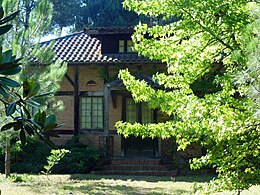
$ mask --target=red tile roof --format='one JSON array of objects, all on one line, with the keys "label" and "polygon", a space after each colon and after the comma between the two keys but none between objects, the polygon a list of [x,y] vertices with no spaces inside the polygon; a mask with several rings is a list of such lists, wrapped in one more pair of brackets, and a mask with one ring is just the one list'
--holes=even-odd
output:
[{"label": "red tile roof", "polygon": [[[118,54],[101,54],[101,42],[97,38],[93,38],[84,32],[79,32],[73,34],[55,39],[50,41],[40,43],[41,48],[48,45],[54,40],[53,50],[56,55],[54,60],[60,59],[69,63],[74,64],[83,64],[102,63],[106,64],[111,63],[139,63],[152,62],[148,59],[140,56],[136,53]],[[38,62],[35,58],[32,62]]]}]

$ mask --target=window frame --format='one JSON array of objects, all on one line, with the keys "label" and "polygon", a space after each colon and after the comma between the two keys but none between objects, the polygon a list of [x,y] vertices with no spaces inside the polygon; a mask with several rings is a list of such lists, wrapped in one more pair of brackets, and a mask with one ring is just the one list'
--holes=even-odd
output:
[{"label": "window frame", "polygon": [[[95,130],[100,131],[102,130],[103,132],[104,126],[104,97],[102,96],[80,96],[80,111],[79,118],[80,116],[79,122],[79,126],[80,130],[87,130],[91,131]],[[101,99],[102,107],[102,112],[101,110],[102,115],[100,117],[99,115],[99,113],[97,117],[99,117],[101,118],[102,122],[102,127],[98,128],[97,127],[93,127],[93,123],[94,125],[95,121],[93,121],[93,100],[94,98]],[[85,98],[90,98],[91,103],[90,104],[91,108],[90,111],[91,109],[90,118],[91,118],[90,125],[91,127],[89,128],[84,127],[87,126],[86,124],[83,128],[82,116],[83,118],[83,110],[87,110],[88,109],[83,109],[82,99],[84,99]],[[85,123],[87,124],[87,122],[83,122]],[[85,117],[87,118],[86,115]],[[87,104],[86,105],[87,107]]]},{"label": "window frame", "polygon": [[[130,39],[119,39],[118,44],[118,53],[122,54],[127,53],[136,53],[133,49],[133,47],[134,45],[132,40]],[[131,46],[132,44],[131,51],[129,48],[129,46],[128,48],[130,42],[132,43]],[[123,46],[123,52],[120,48],[122,48],[121,46]],[[123,43],[122,45],[120,44]]]},{"label": "window frame", "polygon": [[[118,47],[118,53],[125,53],[125,40],[120,39],[118,42],[119,46]],[[122,45],[121,46],[121,44],[122,44]],[[121,51],[121,49],[122,49],[122,50]]]},{"label": "window frame", "polygon": [[[135,103],[136,107],[137,107],[136,110],[136,115],[137,121],[134,121],[139,123],[142,124],[150,124],[148,123],[143,123],[142,112],[143,105],[146,103],[143,102],[141,103]],[[129,99],[133,99],[132,97],[124,96],[122,99],[123,102],[122,103],[123,107],[122,112],[122,120],[125,122],[127,122],[126,117],[127,117],[126,113],[127,114],[126,102],[129,97]],[[151,119],[151,123],[156,123],[157,121],[157,110],[155,109],[151,109],[152,115]]]}]

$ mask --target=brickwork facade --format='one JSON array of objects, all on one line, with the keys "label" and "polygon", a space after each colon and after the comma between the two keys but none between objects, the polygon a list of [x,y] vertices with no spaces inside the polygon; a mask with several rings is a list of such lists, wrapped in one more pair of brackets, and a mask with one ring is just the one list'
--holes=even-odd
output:
[{"label": "brickwork facade", "polygon": [[74,114],[74,101],[73,96],[57,96],[56,99],[59,100],[63,101],[64,107],[64,109],[63,110],[56,113],[55,112],[57,119],[57,123],[60,124],[64,124],[64,126],[60,127],[60,129],[65,130],[73,130],[74,128],[74,120],[73,122]]},{"label": "brickwork facade", "polygon": [[[74,88],[73,86],[66,77],[62,82],[61,90],[61,94],[56,97],[64,102],[64,110],[56,113],[58,122],[64,124],[64,126],[60,128],[63,131],[64,135],[61,134],[61,138],[56,138],[52,140],[59,145],[65,144],[67,140],[71,139],[72,135],[66,135],[66,131],[74,132],[74,98],[73,94]],[[82,97],[97,96],[104,97],[104,80],[102,77],[102,73],[105,67],[103,66],[79,66],[79,90],[80,98]],[[118,121],[123,119],[122,115],[123,101],[123,95],[116,94],[112,102],[112,97],[110,94],[109,105],[109,136],[113,136],[113,149],[112,154],[115,156],[123,156],[122,147],[122,137],[116,133],[115,123]],[[100,149],[100,138],[105,135],[103,130],[95,131],[97,130],[83,130],[79,129],[79,141],[93,148]],[[165,159],[166,158],[172,158],[173,152],[173,143],[169,140],[164,140],[158,139],[158,150],[156,150],[156,156],[160,156]],[[186,151],[179,154],[185,156],[192,156],[193,154],[200,155],[199,151],[193,147],[191,150],[190,148]],[[74,76],[75,66],[68,66],[68,71],[67,73],[71,80],[74,80]],[[162,122],[170,119],[164,115],[165,114],[159,112],[157,121]],[[109,75],[116,75],[119,69],[114,66],[109,67]],[[148,72],[152,73],[157,67],[152,68],[148,66],[144,66],[142,70]],[[129,68],[132,73],[137,72],[138,66],[133,66]],[[93,85],[87,85],[87,82],[91,80],[96,83]]]}]

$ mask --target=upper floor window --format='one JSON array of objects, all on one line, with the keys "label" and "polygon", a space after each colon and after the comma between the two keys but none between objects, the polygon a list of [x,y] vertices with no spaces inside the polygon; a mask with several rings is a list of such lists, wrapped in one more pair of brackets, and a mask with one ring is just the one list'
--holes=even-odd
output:
[{"label": "upper floor window", "polygon": [[124,53],[125,51],[125,40],[119,40],[119,53]]},{"label": "upper floor window", "polygon": [[129,53],[134,52],[133,49],[133,47],[134,45],[132,40],[119,40],[119,53]]}]

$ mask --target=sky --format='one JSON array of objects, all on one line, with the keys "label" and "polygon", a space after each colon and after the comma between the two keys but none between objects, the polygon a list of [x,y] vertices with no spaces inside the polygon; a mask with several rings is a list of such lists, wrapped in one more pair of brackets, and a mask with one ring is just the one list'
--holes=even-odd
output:
[{"label": "sky", "polygon": [[[49,34],[45,36],[40,39],[40,42],[43,42],[51,40],[59,37],[60,36],[58,36],[54,34]],[[65,36],[71,33],[71,27],[63,27],[62,30],[60,37],[61,37]]]}]

